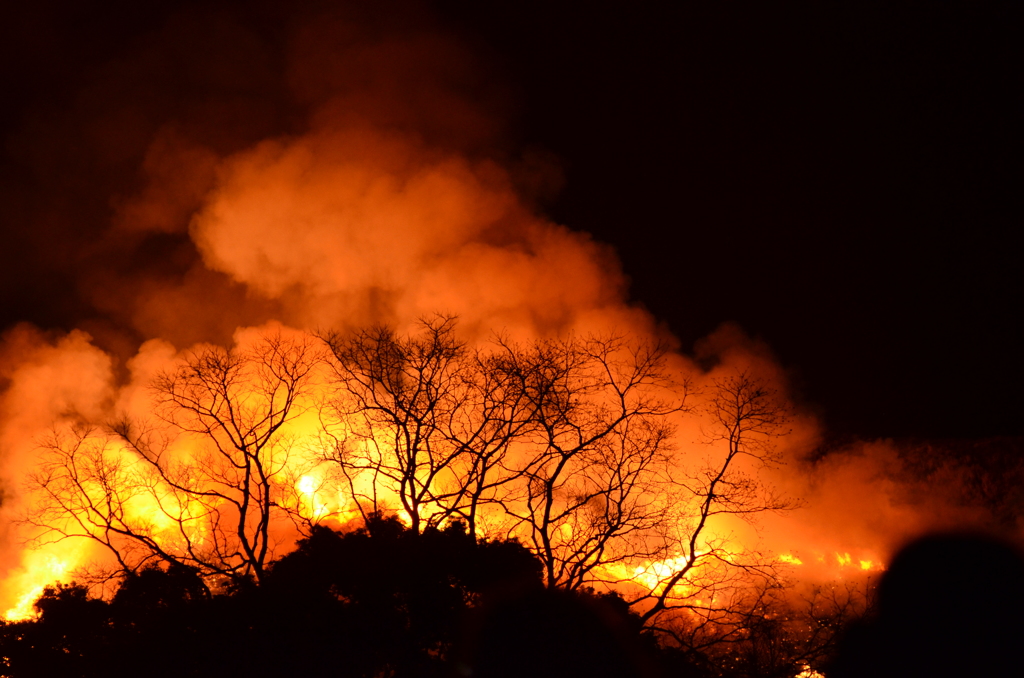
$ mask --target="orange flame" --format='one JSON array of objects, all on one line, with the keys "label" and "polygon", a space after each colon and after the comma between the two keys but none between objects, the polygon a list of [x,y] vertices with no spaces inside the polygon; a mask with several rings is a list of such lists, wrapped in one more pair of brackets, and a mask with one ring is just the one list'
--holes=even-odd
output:
[{"label": "orange flame", "polygon": [[[147,339],[124,364],[130,376],[123,380],[115,370],[116,359],[79,329],[55,339],[23,326],[7,334],[0,345],[0,447],[4,452],[2,475],[14,496],[3,505],[7,520],[34,500],[20,489],[38,463],[38,443],[50,428],[86,423],[101,427],[119,413],[150,419],[149,385],[155,375],[178,364],[178,347],[215,343],[245,347],[266,329],[298,333],[320,327],[352,328],[385,321],[404,333],[425,315],[441,310],[458,315],[466,341],[475,346],[500,331],[510,342],[604,331],[674,344],[647,312],[627,301],[625,279],[613,256],[590,236],[550,222],[517,195],[511,174],[494,162],[460,150],[477,147],[497,125],[474,105],[445,88],[449,72],[438,73],[420,49],[423,36],[355,47],[322,36],[330,28],[305,27],[319,41],[298,40],[292,66],[295,88],[319,104],[304,135],[264,139],[226,157],[165,130],[155,137],[144,167],[151,185],[122,205],[109,236],[187,233],[202,259],[175,284],[154,276],[129,280],[95,292],[102,308],[133,308],[129,335]],[[916,511],[873,489],[897,461],[884,443],[819,461],[812,469],[800,460],[819,440],[814,417],[798,414],[780,447],[790,463],[777,480],[785,492],[809,502],[788,519],[764,519],[764,530],[715,537],[723,553],[779,552],[775,560],[807,576],[834,577],[853,570],[877,572],[901,534],[928,526],[928,511]],[[362,514],[356,497],[372,494],[363,477],[346,486],[317,465],[307,452],[320,444],[317,418],[306,413],[281,428],[293,452],[283,472],[290,492],[281,505],[302,521],[346,524]],[[181,538],[203,546],[210,538],[202,521],[182,519],[212,508],[175,495],[142,471],[137,453],[113,443],[105,452],[112,463],[150,489],[124,503],[125,518],[167,545]],[[72,540],[23,551],[16,543],[32,534],[18,533],[8,543],[0,605],[9,619],[31,615],[31,603],[46,584],[62,579],[101,554]],[[706,387],[720,376],[749,371],[777,385],[785,397],[786,375],[762,345],[728,325],[701,342],[707,371],[681,352],[668,355],[668,369],[676,380]],[[667,577],[708,552],[703,543],[693,553],[680,549],[605,567],[607,578],[662,593]],[[708,452],[699,441],[703,422],[681,416],[676,419],[677,463],[699,466]],[[457,47],[447,46],[445,68],[472,63]],[[168,451],[184,461],[196,450],[186,435]],[[274,524],[275,538],[285,545],[297,535],[293,524]],[[500,516],[482,515],[483,530],[498,533]],[[410,523],[393,496],[381,501]],[[176,186],[165,187],[175,177],[205,177]],[[325,397],[321,384],[309,402]],[[351,72],[355,63],[373,75]],[[573,537],[567,523],[558,537]]]}]

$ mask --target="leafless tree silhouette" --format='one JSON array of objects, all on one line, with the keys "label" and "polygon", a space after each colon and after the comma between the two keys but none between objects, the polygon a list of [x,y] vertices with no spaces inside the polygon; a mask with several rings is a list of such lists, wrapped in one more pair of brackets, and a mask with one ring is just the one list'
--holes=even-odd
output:
[{"label": "leafless tree silhouette", "polygon": [[[649,627],[662,628],[690,647],[727,640],[749,626],[751,613],[762,608],[781,583],[772,556],[738,546],[729,536],[713,532],[713,523],[722,516],[736,516],[750,520],[763,512],[783,510],[793,505],[759,480],[757,470],[780,462],[774,442],[787,431],[788,411],[783,401],[763,380],[744,373],[715,380],[703,409],[708,421],[705,437],[710,451],[703,466],[683,479],[674,479],[681,501],[666,534],[669,551],[677,554],[672,561],[647,573],[655,580],[650,592],[631,601]],[[686,639],[680,638],[680,629],[685,628]]]},{"label": "leafless tree silhouette", "polygon": [[[770,650],[781,632],[771,616],[780,608],[782,580],[771,555],[740,547],[720,524],[725,517],[753,520],[760,513],[787,508],[788,503],[760,481],[758,471],[779,461],[774,442],[785,433],[788,414],[782,399],[763,381],[746,373],[719,378],[703,393],[700,410],[690,409],[688,384],[672,381],[665,347],[622,336],[569,336],[518,343],[500,335],[470,348],[457,337],[455,318],[439,315],[422,320],[418,331],[403,337],[386,327],[291,338],[269,335],[245,349],[198,348],[152,383],[156,416],[148,421],[122,420],[105,429],[58,429],[42,443],[42,460],[28,482],[37,499],[27,518],[40,542],[84,536],[112,552],[122,571],[138,571],[155,562],[183,564],[209,579],[264,578],[275,544],[274,523],[291,519],[311,528],[318,518],[301,510],[296,477],[322,464],[337,475],[313,474],[326,486],[340,481],[365,518],[396,511],[406,516],[413,535],[459,520],[474,538],[518,539],[540,560],[546,586],[570,590],[623,584],[627,602],[643,624],[677,645],[699,652],[720,643],[752,642],[756,630]],[[678,417],[703,416],[704,445],[678,450],[673,439]],[[319,443],[298,445],[288,433],[288,422],[312,408],[319,416]]]},{"label": "leafless tree silhouette", "polygon": [[285,470],[294,449],[281,428],[300,413],[302,396],[320,358],[312,340],[266,335],[248,349],[229,351],[210,346],[192,351],[174,370],[160,375],[152,384],[158,420],[134,422],[124,417],[105,430],[81,429],[55,433],[43,443],[42,461],[28,482],[37,499],[25,520],[40,529],[36,539],[42,541],[84,536],[105,546],[125,571],[136,571],[157,559],[188,566],[207,576],[262,578],[273,551],[272,523],[287,516],[282,499],[292,479]]},{"label": "leafless tree silhouette", "polygon": [[666,520],[664,493],[672,427],[666,416],[683,409],[685,393],[669,401],[671,384],[664,368],[664,349],[658,345],[630,344],[622,337],[569,337],[561,340],[541,341],[524,348],[505,346],[507,363],[515,365],[522,392],[528,397],[535,422],[523,442],[523,481],[519,496],[503,503],[506,511],[515,519],[510,533],[520,536],[542,561],[548,586],[575,589],[600,577],[594,573],[616,563],[651,557],[647,537]]}]

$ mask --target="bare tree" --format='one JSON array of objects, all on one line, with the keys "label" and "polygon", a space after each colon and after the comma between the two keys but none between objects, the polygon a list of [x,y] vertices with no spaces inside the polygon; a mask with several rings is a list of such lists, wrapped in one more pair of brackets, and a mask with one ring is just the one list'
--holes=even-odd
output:
[{"label": "bare tree", "polygon": [[451,505],[455,515],[465,521],[472,535],[485,536],[497,533],[505,515],[505,507],[518,493],[517,487],[524,476],[524,467],[515,450],[537,427],[536,406],[522,380],[514,360],[510,360],[509,344],[499,336],[490,346],[474,351],[463,385],[468,396],[464,407],[457,412],[447,433],[450,443],[463,451],[456,460],[454,474],[458,481]]},{"label": "bare tree", "polygon": [[321,335],[333,354],[335,395],[325,402],[324,428],[329,440],[326,458],[336,463],[363,515],[386,508],[387,501],[397,500],[416,532],[454,517],[466,521],[472,534],[477,534],[481,506],[496,501],[495,494],[515,476],[504,463],[509,448],[531,421],[526,400],[500,364],[482,350],[471,350],[455,336],[455,318],[441,315],[422,320],[420,334],[401,338],[388,327],[374,327],[349,334],[327,333]]},{"label": "bare tree", "polygon": [[693,647],[733,640],[750,626],[750,615],[766,606],[766,597],[782,583],[770,555],[737,546],[729,536],[714,531],[715,520],[730,515],[750,520],[763,512],[783,510],[792,505],[760,481],[755,471],[780,462],[774,441],[786,432],[787,406],[765,382],[746,373],[716,380],[703,411],[710,423],[705,435],[712,451],[703,467],[685,479],[673,481],[681,500],[675,518],[667,523],[666,544],[675,557],[648,572],[652,590],[630,601],[648,626],[666,631],[684,645]]},{"label": "bare tree", "polygon": [[[436,316],[422,321],[419,333],[404,337],[385,327],[319,335],[330,356],[316,340],[269,336],[246,350],[199,349],[153,383],[158,418],[148,422],[121,421],[106,431],[73,430],[56,433],[44,443],[43,461],[30,481],[40,498],[30,518],[41,540],[86,536],[110,550],[126,572],[160,559],[194,568],[206,577],[262,579],[274,546],[274,524],[296,514],[296,478],[316,463],[328,461],[338,476],[317,483],[343,482],[365,517],[383,510],[404,510],[414,534],[452,520],[466,521],[473,536],[518,538],[540,559],[547,585],[574,590],[589,585],[630,583],[630,604],[647,626],[694,650],[734,641],[767,624],[754,624],[782,584],[770,557],[737,547],[718,527],[725,516],[750,519],[788,504],[759,481],[757,470],[779,461],[773,442],[785,432],[787,409],[765,383],[746,374],[715,380],[704,405],[707,463],[691,469],[679,461],[693,456],[673,449],[673,417],[686,413],[687,385],[670,379],[665,348],[624,337],[568,337],[516,344],[500,336],[474,349],[458,340],[454,317]],[[316,402],[325,444],[311,460],[287,433],[287,424],[307,408],[307,396],[322,361],[328,366],[327,388]]]},{"label": "bare tree", "polygon": [[26,520],[41,529],[39,540],[85,537],[100,543],[114,555],[123,570],[134,571],[157,559],[194,568],[205,576],[262,578],[273,547],[272,523],[287,516],[282,501],[294,449],[281,428],[301,412],[301,399],[320,357],[311,341],[268,334],[247,350],[226,351],[216,347],[201,348],[188,355],[177,368],[158,377],[152,384],[160,423],[119,420],[107,429],[55,434],[43,444],[43,461],[28,482],[37,499]]},{"label": "bare tree", "polygon": [[662,399],[671,385],[664,369],[664,348],[647,344],[631,345],[621,337],[571,337],[556,341],[540,341],[527,348],[505,346],[507,361],[529,403],[534,421],[520,447],[523,480],[518,495],[502,503],[514,522],[509,534],[522,538],[542,561],[548,586],[574,589],[602,577],[594,573],[619,563],[652,557],[647,538],[665,521],[665,486],[671,427],[666,416],[682,409],[685,392],[674,403]]},{"label": "bare tree", "polygon": [[112,554],[122,572],[138,571],[157,560],[172,561],[177,558],[164,548],[160,520],[145,509],[152,508],[150,502],[163,496],[148,466],[132,455],[124,453],[123,447],[109,434],[78,423],[66,428],[56,428],[40,442],[39,462],[25,481],[33,503],[21,522],[35,529],[30,545],[38,546],[71,538],[86,538],[99,544]]},{"label": "bare tree", "polygon": [[444,433],[466,396],[463,389],[466,347],[454,337],[454,318],[438,317],[424,323],[422,336],[399,338],[389,327],[379,326],[344,335],[326,332],[321,337],[336,358],[332,363],[336,393],[325,404],[324,428],[332,443],[327,451],[327,459],[336,462],[363,514],[384,510],[385,498],[397,498],[417,533],[426,525],[439,522],[447,514],[446,501],[454,491],[445,485],[460,449],[447,443]]},{"label": "bare tree", "polygon": [[415,531],[455,518],[465,520],[474,535],[517,537],[530,546],[544,564],[549,586],[575,588],[600,578],[595,572],[626,561],[640,561],[664,552],[664,544],[654,542],[666,519],[671,427],[667,416],[682,409],[685,392],[674,391],[664,367],[665,349],[616,337],[569,338],[518,345],[501,338],[473,351],[456,339],[454,318],[439,316],[422,321],[420,334],[401,338],[385,327],[321,335],[334,354],[335,394],[325,405],[326,457],[336,464],[364,515],[387,508],[387,501],[397,501]]},{"label": "bare tree", "polygon": [[775,581],[758,588],[750,587],[743,605],[736,605],[736,618],[725,629],[720,625],[714,627],[693,623],[677,626],[685,634],[685,647],[698,649],[708,663],[718,667],[722,675],[743,677],[815,675],[834,655],[843,632],[852,622],[864,615],[868,607],[868,591],[862,582],[831,582],[804,588],[799,595],[780,581]]}]

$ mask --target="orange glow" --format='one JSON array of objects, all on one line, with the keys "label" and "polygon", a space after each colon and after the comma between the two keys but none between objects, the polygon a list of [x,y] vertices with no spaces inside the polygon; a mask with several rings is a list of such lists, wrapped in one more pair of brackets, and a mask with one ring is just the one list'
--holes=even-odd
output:
[{"label": "orange glow", "polygon": [[[225,156],[165,129],[155,136],[142,169],[150,184],[122,201],[107,238],[175,233],[190,237],[198,260],[179,280],[144,277],[94,292],[101,308],[125,309],[126,336],[145,338],[136,349],[105,352],[83,329],[61,335],[18,326],[0,340],[0,438],[6,538],[3,544],[0,607],[9,619],[31,615],[31,602],[48,583],[72,579],[77,569],[92,564],[112,567],[111,555],[82,537],[102,536],[98,525],[62,525],[75,539],[35,538],[67,517],[49,513],[46,525],[12,524],[46,499],[28,481],[43,470],[41,448],[48,435],[90,429],[83,448],[94,473],[78,497],[102,505],[109,477],[132,490],[119,500],[115,518],[174,554],[218,543],[210,515],[232,510],[229,496],[210,498],[202,493],[218,485],[215,444],[199,425],[186,433],[169,425],[151,396],[155,377],[181,367],[189,352],[251,350],[263,335],[275,333],[300,341],[327,327],[343,332],[384,322],[405,336],[433,312],[458,316],[458,339],[471,351],[486,348],[497,335],[509,345],[595,335],[628,337],[635,344],[677,345],[655,318],[627,298],[627,282],[613,254],[589,235],[549,221],[516,192],[517,178],[478,149],[500,123],[441,85],[446,79],[412,41],[392,55],[370,46],[358,59],[302,44],[291,67],[294,87],[319,104],[301,134],[265,139]],[[927,527],[933,511],[914,509],[873,488],[900,460],[882,442],[807,464],[806,457],[821,441],[814,417],[796,410],[777,440],[779,468],[738,458],[734,486],[755,494],[754,478],[807,505],[777,519],[769,512],[751,515],[751,523],[711,520],[692,544],[687,540],[700,512],[700,490],[683,491],[726,454],[722,439],[708,441],[710,395],[717,380],[750,373],[771,386],[786,404],[786,372],[760,343],[728,324],[700,342],[700,359],[668,350],[663,368],[667,381],[691,385],[684,407],[665,418],[674,434],[648,463],[658,463],[659,482],[630,507],[672,517],[657,525],[641,524],[622,538],[632,549],[582,577],[662,595],[679,571],[689,571],[668,593],[682,598],[713,585],[733,561],[756,557],[765,571],[784,563],[798,576],[825,582],[851,571],[877,572],[903,534]],[[412,510],[365,468],[344,478],[325,460],[325,450],[365,460],[396,452],[360,435],[360,422],[321,416],[335,394],[326,374],[314,371],[265,453],[273,475],[267,540],[281,556],[312,523],[348,527],[377,507],[406,522],[450,522],[426,502]],[[173,468],[162,477],[140,452],[109,433],[110,424],[122,417],[152,425],[153,442]],[[510,500],[508,514],[488,503],[476,519],[478,536],[530,539],[533,535],[510,515],[523,507]],[[430,474],[417,468],[404,481],[441,495],[459,469]],[[585,527],[566,519],[544,536],[561,548],[586,539]],[[521,468],[536,440],[511,445],[499,468]],[[232,396],[249,408],[275,396],[239,388]],[[562,503],[587,490],[585,472],[557,494]],[[599,515],[607,500],[595,496],[584,508],[587,516]],[[221,446],[229,450],[252,444],[250,432]],[[336,77],[345,85],[334,92],[320,81]],[[354,63],[372,70],[373,77],[350,73]],[[174,487],[174,479],[193,484],[191,494]],[[262,372],[254,367],[243,378],[257,383]],[[580,570],[593,564],[581,555]]]},{"label": "orange glow", "polygon": [[[194,370],[179,371],[192,360],[227,359],[230,354],[200,347],[188,352],[170,352],[165,345],[150,344],[131,364],[134,379],[120,392],[119,407],[140,422],[137,435],[126,429],[60,427],[48,438],[29,438],[27,444],[43,445],[37,456],[42,465],[27,471],[36,493],[23,495],[27,507],[50,506],[27,535],[38,539],[38,549],[26,552],[27,570],[5,582],[10,618],[31,614],[31,602],[48,583],[68,580],[76,569],[97,558],[104,563],[104,551],[81,548],[87,538],[106,540],[103,520],[112,520],[119,531],[144,535],[173,557],[213,549],[227,537],[216,531],[215,515],[233,515],[231,469],[218,460],[219,449],[242,448],[260,435],[258,430],[228,440],[231,431],[203,430],[201,421],[173,419],[191,414],[175,402],[190,405],[207,392],[188,382],[161,382],[166,393],[176,394],[172,410],[147,396],[143,388],[159,374],[194,376]],[[336,395],[319,366],[308,373],[308,387],[296,392],[293,415],[282,419],[260,462],[273,472],[268,481],[277,498],[267,504],[271,512],[268,537],[275,553],[287,548],[305,526],[326,522],[344,526],[362,515],[369,497],[410,525],[414,524],[394,485],[381,484],[377,475],[361,472],[345,477],[324,453],[337,445],[345,458],[368,460],[397,453],[397,448],[366,437],[354,419],[327,420],[323,404]],[[658,550],[658,557],[625,557],[596,569],[585,582],[638,587],[653,595],[677,601],[698,594],[721,574],[721,568],[744,557],[746,548],[728,524],[712,516],[695,552],[689,555],[657,535],[655,523],[645,538]],[[244,361],[234,386],[210,402],[217,404],[227,398],[239,405],[237,410],[260,425],[261,407],[277,407],[261,379],[276,377],[247,372]],[[527,523],[514,524],[510,518],[526,506],[511,499],[482,505],[478,526],[481,535],[506,534],[529,544],[531,537]],[[274,325],[237,332],[237,356],[264,346],[268,336],[287,336],[304,346],[308,335]],[[569,549],[586,536],[587,524],[568,520],[553,525],[549,538],[555,549]],[[685,538],[691,528],[699,497],[686,504],[677,496],[679,523],[665,526]],[[525,463],[536,451],[533,440],[523,439],[507,451],[510,466]],[[425,490],[443,492],[456,469],[430,476],[416,475]],[[439,513],[439,507],[426,502],[417,508],[420,522],[443,525],[452,519]],[[785,554],[778,560],[799,565],[799,559]],[[95,507],[106,507],[109,517],[98,516]],[[135,548],[130,540],[114,547],[124,549]],[[674,578],[681,570],[690,572],[684,578]],[[161,467],[149,460],[161,458]]]},{"label": "orange glow", "polygon": [[[306,526],[324,522],[343,527],[362,518],[368,496],[410,526],[413,521],[394,489],[380,485],[369,472],[345,478],[321,455],[330,445],[343,444],[344,454],[366,459],[396,451],[360,435],[358,426],[341,418],[325,426],[323,403],[335,396],[325,375],[319,368],[309,374],[309,387],[295,399],[295,415],[282,422],[264,460],[275,469],[276,505],[282,512],[271,521],[269,536],[275,553],[283,553]],[[207,549],[218,543],[209,519],[213,513],[231,510],[227,497],[210,499],[176,490],[145,459],[142,452],[99,426],[80,439],[77,463],[86,462],[102,473],[82,486],[82,501],[102,506],[107,485],[97,483],[102,476],[120,486],[137,488],[121,498],[116,508],[125,528],[152,537],[170,554]],[[715,581],[728,576],[726,568],[753,553],[746,543],[757,536],[741,524],[712,518],[692,555],[651,532],[647,543],[658,552],[656,557],[625,557],[593,570],[589,584],[624,588],[671,601],[696,600],[719,603],[725,594],[703,595]],[[117,391],[107,374],[78,397],[93,400],[97,392],[115,393],[112,409],[151,423],[154,439],[167,441],[164,457],[183,468],[199,465],[208,476],[199,489],[216,489],[217,475],[210,475],[212,440],[207,434],[176,432],[168,421],[153,420],[154,404],[148,388],[155,375],[179,368],[188,352],[176,352],[163,342],[149,342],[129,364],[133,378]],[[77,569],[93,562],[110,564],[102,549],[86,548],[81,540],[55,540],[52,535],[22,554],[23,568],[8,575],[0,592],[9,619],[32,615],[31,604],[45,586],[59,580],[69,582]],[[45,361],[64,362],[65,379],[89,378],[70,361],[74,359],[87,366],[103,365],[102,354],[78,334],[57,350],[44,344],[36,348],[36,357],[14,373],[12,393],[55,386],[39,379],[40,369],[53,376]],[[833,551],[828,557],[811,543],[797,540],[786,545],[816,555],[816,563],[834,565],[836,570],[812,576],[842,577],[842,571],[853,567],[865,572],[881,569],[877,555],[862,551]],[[480,511],[478,527],[482,536],[506,534],[529,544],[530,534],[522,524],[510,529],[509,515],[489,504]],[[240,329],[236,334],[236,350],[245,353],[276,332],[303,342],[308,334],[272,323],[262,327]],[[44,407],[23,425],[16,442],[26,450],[37,449],[55,412]],[[688,503],[676,496],[678,523],[664,526],[685,540],[699,502],[695,497]],[[554,525],[550,536],[557,549],[585,537],[575,522],[567,521]],[[806,569],[805,558],[787,549],[762,560]],[[259,382],[250,377],[252,385],[230,396],[254,408],[260,401]],[[446,524],[430,503],[417,507],[420,522]],[[698,431],[707,424],[692,416],[673,415],[682,431]],[[453,478],[443,473],[421,481],[426,489],[441,491]],[[533,453],[526,440],[510,448],[510,464]],[[74,426],[56,427],[65,447],[75,440]],[[684,470],[690,450],[682,449],[675,464]],[[689,367],[674,357],[673,369],[683,372]],[[22,499],[29,508],[39,497],[25,494]],[[28,478],[41,470],[27,465],[23,470]],[[785,534],[776,530],[771,536],[785,544]],[[100,534],[102,525],[85,526],[94,534]],[[9,424],[5,436],[18,430]],[[102,423],[103,411],[92,416]],[[80,526],[70,533],[84,535]],[[673,578],[685,570],[685,578]],[[505,502],[515,512],[516,504]]]},{"label": "orange glow", "polygon": [[69,575],[82,556],[82,545],[65,545],[59,547],[27,552],[20,570],[8,575],[3,584],[7,599],[11,601],[10,606],[3,614],[3,618],[14,621],[32,618],[36,613],[33,606],[45,587],[59,581],[66,582]]}]

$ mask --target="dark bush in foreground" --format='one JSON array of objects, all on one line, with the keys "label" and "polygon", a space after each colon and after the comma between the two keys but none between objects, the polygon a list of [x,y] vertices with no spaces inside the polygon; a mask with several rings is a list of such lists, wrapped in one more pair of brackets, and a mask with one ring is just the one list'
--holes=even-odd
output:
[{"label": "dark bush in foreground", "polygon": [[126,576],[110,601],[92,598],[82,585],[56,585],[37,600],[38,619],[0,624],[0,675],[12,678],[63,676],[71,678],[275,676],[386,678],[534,677],[697,678],[783,675],[777,672],[731,670],[721,656],[661,647],[617,595],[544,588],[539,561],[515,541],[475,541],[459,523],[417,534],[392,518],[372,517],[364,529],[343,533],[320,527],[269,568],[260,586],[248,580],[234,581],[215,596],[195,571],[179,566],[148,569]]}]

